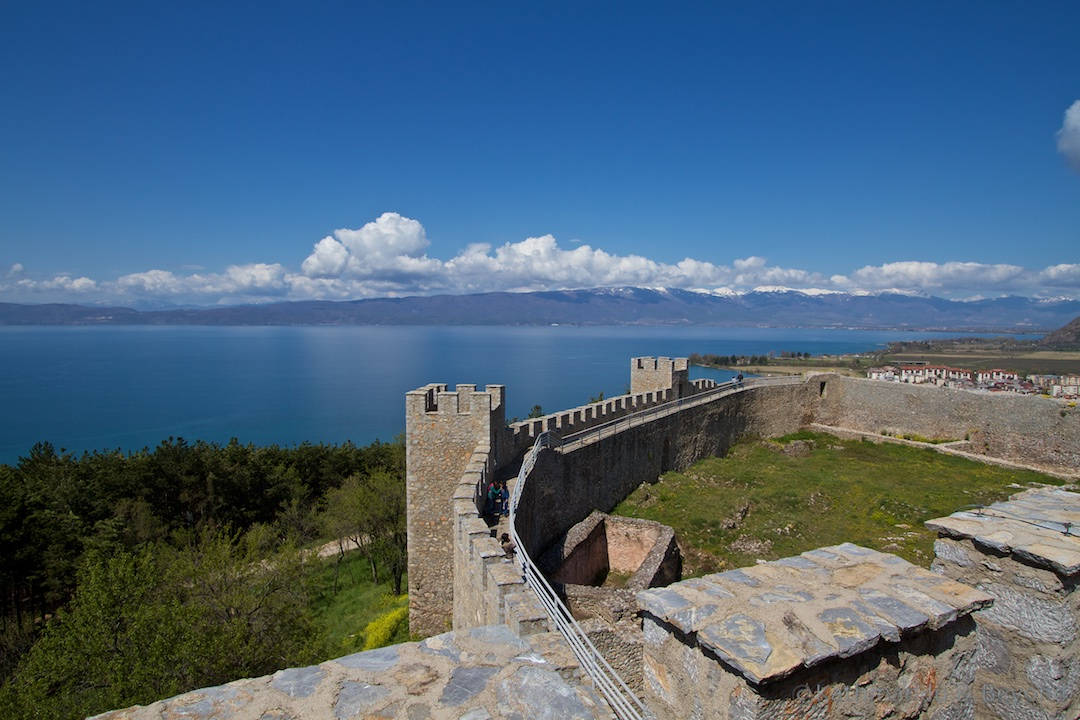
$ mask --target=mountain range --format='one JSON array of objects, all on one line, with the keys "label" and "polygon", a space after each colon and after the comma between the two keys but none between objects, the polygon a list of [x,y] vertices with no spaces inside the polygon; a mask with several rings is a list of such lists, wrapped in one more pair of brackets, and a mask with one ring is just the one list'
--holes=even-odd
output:
[{"label": "mountain range", "polygon": [[1015,296],[968,301],[893,293],[870,294],[810,293],[787,289],[720,294],[676,289],[621,287],[578,290],[384,298],[343,301],[304,301],[157,310],[63,304],[28,304],[0,303],[0,325],[540,325],[563,324],[594,325],[634,325],[694,324],[720,326],[797,327],[1025,332],[1047,331],[1062,326],[1080,314],[1080,301],[1069,299],[1046,300]]}]

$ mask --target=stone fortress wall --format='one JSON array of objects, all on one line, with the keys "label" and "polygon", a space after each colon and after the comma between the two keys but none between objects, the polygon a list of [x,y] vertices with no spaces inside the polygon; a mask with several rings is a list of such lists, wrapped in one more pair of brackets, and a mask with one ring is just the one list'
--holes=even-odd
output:
[{"label": "stone fortress wall", "polygon": [[[505,421],[505,387],[489,384],[484,391],[460,383],[453,392],[444,384],[430,384],[406,394],[406,481],[408,520],[410,627],[415,634],[425,635],[492,622],[506,622],[505,599],[511,596],[522,622],[530,623],[541,610],[521,594],[521,583],[499,559],[504,554],[478,513],[476,499],[482,496],[497,471],[513,464],[542,431],[567,435],[577,433],[677,399],[717,388],[713,380],[688,381],[686,360],[636,358],[631,361],[631,382],[644,390],[506,426]],[[578,518],[560,526],[564,533]],[[571,513],[580,512],[580,503],[571,507]]]},{"label": "stone fortress wall", "polygon": [[752,388],[637,425],[584,444],[570,452],[543,450],[534,473],[539,480],[526,484],[521,501],[523,507],[546,508],[543,514],[524,513],[518,516],[518,532],[531,553],[538,554],[593,510],[609,511],[639,485],[656,480],[663,472],[685,468],[702,458],[725,453],[732,444],[747,436],[774,436],[796,431],[812,416],[813,397],[804,384]]},{"label": "stone fortress wall", "polygon": [[965,392],[932,386],[882,382],[865,379],[830,376],[815,413],[814,422],[876,433],[883,431],[913,433],[929,438],[969,440],[971,450],[990,456],[1074,470],[1080,466],[1080,412],[1051,399],[1006,393],[985,393]]},{"label": "stone fortress wall", "polygon": [[[1008,398],[819,375],[792,384],[751,387],[636,424],[628,423],[616,432],[574,442],[572,447],[541,450],[519,504],[517,528],[524,545],[535,558],[594,510],[608,511],[636,487],[671,469],[682,469],[704,457],[721,454],[743,437],[776,437],[816,423],[853,429],[968,439],[972,449],[990,455],[1074,471],[1080,464],[1080,417],[1032,398]],[[446,524],[410,520],[410,591],[414,577],[440,578],[439,592],[411,602],[411,625],[421,634],[502,622],[523,635],[546,629],[544,613],[501,550],[477,511],[477,496],[497,472],[511,466],[542,430],[566,437],[715,387],[716,383],[687,381],[685,360],[635,358],[631,362],[631,394],[499,428],[496,423],[468,419],[450,444],[433,438],[409,439],[409,448],[428,448],[443,453],[440,461],[409,468],[409,514],[428,512],[420,497],[439,494]],[[905,638],[902,653],[927,653],[954,663],[952,668],[911,661],[930,696],[907,698],[903,717],[919,717],[932,706],[936,717],[972,717],[968,708],[987,707],[985,699],[974,697],[966,680],[939,695],[950,702],[929,703],[938,674],[958,673],[961,679],[975,674],[975,632],[967,615],[978,618],[981,601],[954,606],[950,621],[920,626],[918,637]],[[775,684],[768,694],[744,678],[726,683],[733,696],[748,697],[743,715],[725,710],[714,717],[766,717],[779,707],[796,708]],[[847,677],[863,665],[867,684],[909,684],[909,678],[882,670],[892,656],[862,656],[837,675]],[[438,402],[410,401],[409,432],[440,433]],[[1050,672],[1076,673],[1068,650],[1045,662]],[[1010,686],[1012,708],[1038,705],[1030,691]],[[664,691],[654,676],[646,689],[650,701],[662,708]],[[681,635],[673,627],[653,622],[653,645],[668,647],[657,634]],[[505,391],[497,385],[499,401],[478,408],[494,418],[505,401]],[[442,397],[446,386],[430,386],[417,392]],[[444,553],[413,553],[413,547],[438,548]],[[693,652],[717,662],[716,653],[706,649]],[[926,598],[933,581],[914,594]],[[833,676],[817,667],[817,680]],[[672,718],[687,708],[668,709]],[[719,660],[722,674],[733,669]],[[838,689],[826,684],[826,695]],[[414,531],[428,535],[414,540]]]},{"label": "stone fortress wall", "polygon": [[[312,720],[325,717],[492,718],[612,718],[611,710],[581,670],[562,635],[549,629],[546,615],[479,515],[479,498],[494,477],[512,474],[524,451],[542,431],[551,430],[571,442],[538,453],[518,508],[518,534],[534,558],[595,510],[608,511],[640,483],[726,450],[740,438],[779,436],[811,425],[970,439],[971,449],[992,456],[1048,466],[1076,475],[1080,462],[1080,414],[1033,398],[1000,397],[823,375],[729,392],[710,381],[688,381],[685,359],[631,359],[631,394],[506,426],[504,386],[428,385],[406,395],[407,495],[411,631],[429,639],[183,694],[151,705],[109,712],[101,720],[201,717]],[[634,655],[644,701],[658,720],[690,717],[731,719],[876,717],[880,718],[1076,720],[1080,709],[1080,495],[1055,489],[1030,490],[984,510],[964,511],[926,523],[940,533],[932,573],[899,558],[848,543],[636,593],[642,638]]]}]

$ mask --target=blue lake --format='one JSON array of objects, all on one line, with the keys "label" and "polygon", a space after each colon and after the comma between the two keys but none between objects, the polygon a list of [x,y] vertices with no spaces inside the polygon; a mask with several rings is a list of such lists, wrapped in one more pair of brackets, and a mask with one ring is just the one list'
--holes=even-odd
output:
[{"label": "blue lake", "polygon": [[[701,327],[168,327],[0,327],[0,395],[5,409],[0,416],[0,463],[13,463],[37,441],[46,440],[71,451],[150,448],[169,436],[225,442],[234,437],[254,444],[389,440],[404,429],[404,393],[429,382],[506,384],[509,416],[524,417],[535,403],[550,411],[582,404],[602,390],[609,397],[627,390],[630,357],[648,355],[684,356],[692,352],[746,355],[788,350],[822,354],[871,350],[891,340],[936,337],[942,334],[835,330],[747,329]],[[728,373],[695,368],[691,376],[727,379]]]}]

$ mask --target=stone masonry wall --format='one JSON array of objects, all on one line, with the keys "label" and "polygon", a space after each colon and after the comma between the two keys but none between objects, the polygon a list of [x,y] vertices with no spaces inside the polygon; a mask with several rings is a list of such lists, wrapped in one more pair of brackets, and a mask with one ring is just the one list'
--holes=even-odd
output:
[{"label": "stone masonry wall", "polygon": [[1074,469],[1080,466],[1080,415],[1075,408],[1064,408],[1054,400],[1008,393],[981,393],[930,386],[886,382],[829,375],[813,376],[808,382],[825,385],[816,419],[818,423],[872,432],[909,432],[932,438],[970,439],[972,451],[999,457]]},{"label": "stone masonry wall", "polygon": [[978,588],[994,598],[993,605],[976,613],[978,654],[974,681],[975,717],[1003,719],[1072,720],[1080,716],[1080,539],[1071,528],[1080,526],[1080,495],[1055,488],[1043,488],[1020,493],[980,511],[961,511],[926,523],[939,532],[932,569],[946,577]]},{"label": "stone masonry wall", "polygon": [[885,718],[972,719],[971,683],[975,665],[975,625],[969,614],[991,603],[989,595],[918,568],[896,556],[845,543],[757,565],[685,581],[637,594],[643,617],[643,673],[648,704],[659,720],[705,719],[734,720]]},{"label": "stone masonry wall", "polygon": [[505,388],[489,385],[485,391],[477,392],[474,385],[459,385],[453,393],[445,385],[433,384],[406,394],[406,490],[408,550],[408,590],[410,598],[410,629],[418,635],[429,635],[448,630],[451,625],[453,600],[453,534],[451,499],[466,467],[479,444],[487,450],[486,463],[493,465],[498,461],[504,417]]},{"label": "stone masonry wall", "polygon": [[1023,564],[976,546],[972,541],[941,538],[935,542],[935,568],[951,578],[979,588],[995,597],[994,605],[976,614],[978,650],[975,695],[978,717],[1011,719],[1019,717],[1042,718],[1072,718],[1080,714],[1080,640],[1077,623],[1080,618],[1080,593],[1076,592],[1076,581],[1066,582],[1053,572]]},{"label": "stone masonry wall", "polygon": [[509,425],[509,431],[513,447],[521,452],[532,445],[538,435],[546,431],[554,431],[561,436],[569,435],[672,400],[671,392],[651,392],[625,395],[560,411]]},{"label": "stone masonry wall", "polygon": [[954,720],[973,720],[970,683],[974,667],[974,623],[967,617],[942,632],[928,632],[895,645],[867,652],[850,661],[825,664],[757,690],[736,673],[728,671],[714,655],[694,644],[684,641],[665,624],[647,615],[643,623],[648,703],[661,720],[692,718],[723,720],[826,719],[875,718]]},{"label": "stone masonry wall", "polygon": [[349,720],[385,718],[416,720],[481,720],[523,718],[553,720],[612,720],[612,715],[601,695],[585,680],[568,644],[555,632],[520,638],[507,626],[496,625],[436,635],[421,642],[405,643],[345,656],[311,666],[285,669],[264,677],[237,680],[224,685],[187,692],[152,704],[107,712],[91,720]]},{"label": "stone masonry wall", "polygon": [[[975,449],[1075,466],[1080,460],[1080,418],[1044,406],[1046,401],[1028,397],[1006,397],[822,375],[799,384],[756,387],[632,427],[566,452],[542,451],[520,506],[544,509],[542,513],[518,515],[518,531],[534,557],[594,509],[608,511],[642,482],[651,482],[665,470],[684,468],[707,456],[723,454],[731,444],[747,436],[767,437],[793,432],[814,422],[877,431],[884,429],[946,438],[970,432]],[[412,412],[408,414],[410,533],[410,589],[414,627],[420,634],[444,630],[452,621],[459,627],[504,618],[506,599],[471,599],[471,592],[463,594],[461,608],[453,612],[454,581],[447,569],[453,567],[460,582],[488,587],[489,571],[477,572],[477,561],[491,562],[491,549],[475,549],[478,530],[465,503],[446,505],[449,496],[465,501],[470,480],[462,475],[477,449],[487,454],[483,465],[489,471],[519,456],[540,431],[551,429],[564,436],[674,399],[675,389],[661,389],[607,400],[506,427],[489,412],[465,412],[467,405],[486,395],[467,385],[459,388],[460,397],[435,384],[409,394]],[[690,383],[691,395],[716,386],[709,380]],[[450,551],[454,537],[467,539],[456,558]],[[493,401],[501,414],[504,392],[500,386]],[[674,365],[664,375],[679,375]],[[1024,426],[1036,427],[1035,437]]]},{"label": "stone masonry wall", "polygon": [[540,454],[530,482],[524,488],[520,506],[545,509],[541,515],[518,515],[518,531],[530,553],[536,558],[553,542],[594,510],[608,512],[642,482],[653,482],[663,471],[683,469],[705,457],[722,454],[737,440],[750,436],[770,437],[795,431],[812,421],[817,395],[816,386],[798,384],[757,387],[678,412],[597,440],[565,454],[554,450],[544,450]]}]

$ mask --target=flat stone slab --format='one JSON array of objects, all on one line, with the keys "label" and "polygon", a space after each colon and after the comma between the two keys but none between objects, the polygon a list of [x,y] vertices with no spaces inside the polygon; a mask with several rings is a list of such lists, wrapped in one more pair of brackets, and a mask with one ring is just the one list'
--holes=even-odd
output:
[{"label": "flat stone slab", "polygon": [[927,629],[937,630],[993,602],[990,595],[922,569],[896,556],[848,543],[809,551],[797,556],[680,582],[664,588],[643,591],[636,595],[642,611],[675,628],[679,633],[711,652],[753,684],[762,684],[831,660],[856,656],[884,642],[896,642]]},{"label": "flat stone slab", "polygon": [[960,539],[966,539],[1037,566],[1049,569],[1067,577],[1080,574],[1080,494],[1054,488],[1038,488],[1013,495],[1008,501],[995,503],[983,509],[962,511],[926,522],[926,526],[944,536]]},{"label": "flat stone slab", "polygon": [[363,718],[399,718],[435,720],[522,720],[534,718],[612,719],[613,715],[601,696],[581,680],[573,655],[561,636],[550,632],[519,638],[504,624],[446,633],[428,639],[350,655],[306,668],[285,669],[266,677],[240,680],[221,686],[193,691],[148,705],[107,712],[90,720],[349,720]]}]

